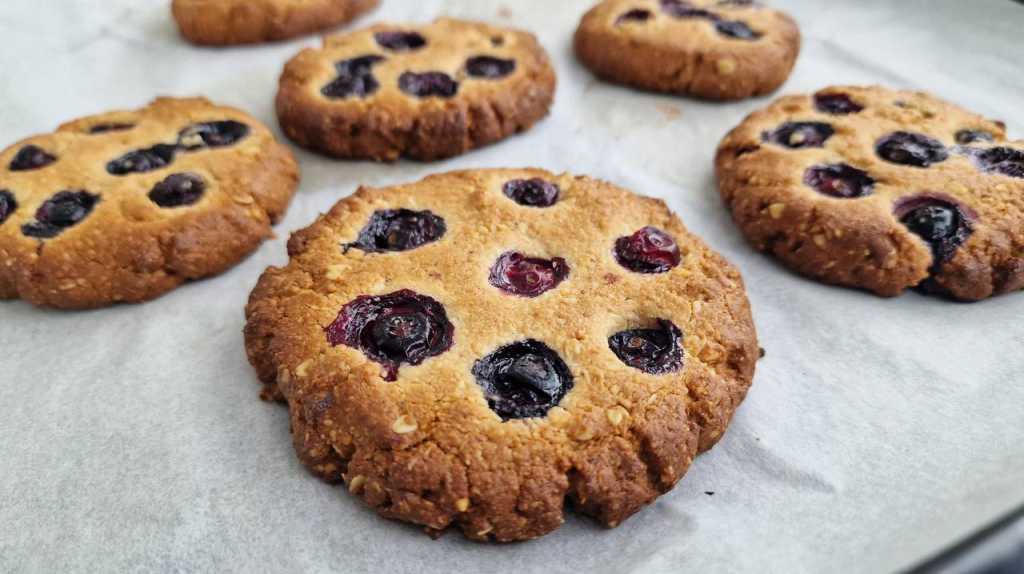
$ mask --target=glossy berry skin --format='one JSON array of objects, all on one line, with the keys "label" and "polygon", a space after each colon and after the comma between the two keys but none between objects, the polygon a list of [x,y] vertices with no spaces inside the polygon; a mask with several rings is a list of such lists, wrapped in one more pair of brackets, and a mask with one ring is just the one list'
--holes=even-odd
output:
[{"label": "glossy berry skin", "polygon": [[9,164],[10,171],[26,171],[40,169],[49,165],[57,161],[56,157],[39,147],[34,145],[26,145],[20,149]]},{"label": "glossy berry skin", "polygon": [[392,30],[394,31],[381,31],[374,34],[375,41],[382,47],[391,51],[400,52],[414,51],[426,47],[427,41],[419,32]]},{"label": "glossy berry skin", "polygon": [[645,274],[664,273],[679,265],[682,259],[679,248],[675,240],[668,234],[654,227],[648,226],[639,230],[630,236],[618,238],[615,244],[614,255],[619,264],[632,271]]},{"label": "glossy berry skin", "polygon": [[574,380],[568,367],[555,351],[540,341],[528,339],[504,346],[475,362],[472,372],[483,392],[489,407],[504,421],[545,416],[573,388]]},{"label": "glossy berry skin", "polygon": [[17,210],[18,204],[12,192],[5,189],[0,189],[0,224],[2,224]]},{"label": "glossy berry skin", "polygon": [[154,203],[163,208],[170,208],[191,205],[199,201],[202,197],[206,189],[206,183],[199,175],[191,173],[180,173],[171,175],[155,185],[148,195],[149,199]]},{"label": "glossy berry skin", "polygon": [[446,73],[434,71],[419,73],[406,71],[399,78],[399,87],[402,92],[416,97],[425,98],[429,97],[450,98],[455,96],[458,90],[459,84]]},{"label": "glossy berry skin", "polygon": [[1024,151],[1008,147],[994,147],[971,152],[972,158],[982,171],[993,174],[997,174],[1017,178],[1024,178]]},{"label": "glossy berry skin", "polygon": [[955,137],[955,141],[959,144],[964,145],[979,142],[990,142],[994,141],[994,137],[989,131],[979,130],[964,129],[956,132]]},{"label": "glossy berry skin", "polygon": [[679,328],[671,321],[658,319],[657,328],[625,330],[614,334],[608,339],[609,349],[625,364],[648,374],[659,375],[678,371],[682,368],[684,360],[684,352],[681,344],[682,334]]},{"label": "glossy berry skin", "polygon": [[345,305],[335,320],[325,330],[328,342],[333,346],[343,345],[358,349],[369,358],[383,366],[383,378],[388,381],[396,381],[401,364],[418,365],[429,358],[440,355],[452,347],[454,335],[454,327],[448,319],[443,305],[432,298],[409,290],[401,290],[389,294],[378,296],[361,296]]},{"label": "glossy berry skin", "polygon": [[814,95],[814,101],[815,109],[823,113],[834,115],[848,115],[858,113],[864,109],[861,105],[853,101],[849,95],[841,93],[820,93]]},{"label": "glossy berry skin", "polygon": [[762,138],[766,141],[777,144],[790,149],[815,148],[823,147],[825,142],[836,132],[830,124],[819,122],[786,122],[770,132],[763,133]]},{"label": "glossy berry skin", "polygon": [[876,152],[879,157],[891,163],[921,168],[927,168],[934,164],[945,161],[948,157],[948,152],[942,143],[925,135],[908,132],[895,132],[880,139],[876,145]]},{"label": "glossy berry skin", "polygon": [[972,232],[971,224],[967,215],[961,207],[950,199],[926,194],[903,200],[897,207],[896,214],[903,225],[926,242],[929,246],[934,258],[933,273],[938,270],[939,266],[953,257],[957,248],[967,240]]},{"label": "glossy berry skin", "polygon": [[548,259],[529,257],[517,252],[506,252],[500,256],[491,269],[489,279],[491,285],[509,294],[530,298],[536,297],[556,287],[568,277],[570,270],[566,261],[562,258]]},{"label": "glossy berry skin", "polygon": [[204,147],[216,148],[234,145],[249,135],[250,129],[246,124],[232,120],[228,120],[195,124],[179,132],[178,146],[191,152]]},{"label": "glossy berry skin", "polygon": [[539,178],[523,179],[510,180],[503,185],[503,193],[517,203],[524,206],[541,208],[553,206],[558,200],[560,195],[560,188],[555,184]]},{"label": "glossy berry skin", "polygon": [[467,60],[466,65],[466,70],[470,77],[488,79],[498,79],[503,78],[513,73],[516,68],[516,64],[515,60],[509,59],[504,59],[488,56],[475,56]]},{"label": "glossy berry skin", "polygon": [[685,0],[661,0],[660,4],[662,11],[671,16],[677,18],[700,18],[715,21],[719,19],[718,15],[706,9],[698,8],[691,3]]},{"label": "glossy berry skin", "polygon": [[106,167],[109,174],[121,176],[137,173],[142,173],[159,169],[167,166],[173,162],[177,149],[175,145],[159,144],[149,148],[135,150],[109,162]]},{"label": "glossy berry skin", "polygon": [[850,199],[868,196],[872,194],[875,181],[868,173],[844,163],[813,166],[807,169],[804,176],[804,183],[821,194],[840,199]]},{"label": "glossy berry skin", "polygon": [[396,210],[379,210],[374,212],[366,226],[361,230],[356,241],[346,245],[345,250],[355,248],[368,252],[398,252],[411,250],[441,239],[447,231],[445,220],[428,210],[416,211],[405,209]]},{"label": "glossy berry skin", "polygon": [[386,59],[382,56],[378,55],[367,55],[339,62],[335,65],[339,76],[321,89],[322,95],[329,98],[342,98],[355,97],[364,98],[376,92],[380,87],[379,83],[372,73],[372,66]]},{"label": "glossy berry skin", "polygon": [[44,239],[55,237],[65,230],[79,223],[89,215],[100,198],[86,191],[61,191],[44,202],[36,212],[34,221],[25,224],[22,228],[23,234],[29,237]]},{"label": "glossy berry skin", "polygon": [[722,35],[735,39],[752,41],[760,38],[761,34],[755,31],[742,21],[719,21],[715,23],[716,30]]}]

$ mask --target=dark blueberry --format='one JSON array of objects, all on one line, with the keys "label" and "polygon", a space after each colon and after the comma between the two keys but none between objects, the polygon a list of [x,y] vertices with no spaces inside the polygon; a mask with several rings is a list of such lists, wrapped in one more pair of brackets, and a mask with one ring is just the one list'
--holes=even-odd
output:
[{"label": "dark blueberry", "polygon": [[18,206],[16,199],[13,194],[13,193],[5,189],[0,190],[0,224],[3,224],[11,214],[15,212]]},{"label": "dark blueberry", "polygon": [[57,159],[55,156],[36,146],[31,144],[23,147],[19,150],[10,163],[9,168],[12,171],[24,171],[38,169],[54,163]]},{"label": "dark blueberry", "polygon": [[710,11],[696,7],[691,3],[685,0],[661,0],[660,4],[663,11],[671,16],[678,18],[702,18],[714,21],[719,19],[718,15]]},{"label": "dark blueberry", "polygon": [[742,21],[719,21],[715,23],[716,30],[723,35],[731,38],[743,40],[755,40],[761,37],[761,34],[755,31]]},{"label": "dark blueberry", "polygon": [[766,132],[762,134],[764,140],[793,149],[823,147],[824,143],[836,132],[830,124],[819,122],[786,122],[771,132]]},{"label": "dark blueberry", "polygon": [[466,63],[467,72],[470,76],[478,78],[496,79],[505,77],[513,73],[516,68],[516,64],[515,60],[509,59],[502,59],[489,56],[476,56],[468,59]]},{"label": "dark blueberry", "polygon": [[324,96],[332,98],[366,97],[379,90],[379,83],[371,73],[374,65],[386,59],[382,55],[366,55],[336,63],[336,69],[338,73],[338,77],[323,88],[321,92]]},{"label": "dark blueberry", "polygon": [[36,212],[34,221],[25,224],[22,228],[23,234],[30,237],[43,238],[53,238],[64,230],[81,222],[93,209],[100,197],[84,191],[61,191],[44,202]]},{"label": "dark blueberry", "polygon": [[135,127],[135,124],[127,123],[102,123],[91,126],[88,130],[88,134],[100,134],[104,133],[129,130]]},{"label": "dark blueberry", "polygon": [[657,328],[628,330],[617,332],[608,339],[609,348],[624,364],[649,374],[656,375],[678,371],[683,366],[684,352],[681,344],[682,334],[678,327],[670,321],[659,319]]},{"label": "dark blueberry", "polygon": [[945,147],[941,142],[921,134],[901,131],[890,134],[880,139],[876,145],[876,151],[879,157],[889,162],[897,164],[925,168],[937,163],[944,161],[948,158],[948,153]]},{"label": "dark blueberry", "polygon": [[391,31],[384,31],[376,32],[374,36],[377,43],[382,47],[392,51],[413,51],[424,47],[427,43],[426,39],[419,33],[412,31],[389,30]]},{"label": "dark blueberry", "polygon": [[404,93],[421,98],[432,97],[452,98],[457,92],[459,84],[447,74],[437,71],[418,73],[406,71],[399,78],[399,87]]},{"label": "dark blueberry", "polygon": [[503,185],[503,191],[505,195],[520,205],[532,207],[550,207],[558,201],[560,193],[559,185],[538,178],[522,179],[510,180]]},{"label": "dark blueberry", "polygon": [[327,340],[333,346],[344,345],[358,349],[372,360],[384,366],[384,379],[390,381],[396,380],[400,364],[418,365],[428,358],[442,354],[453,345],[454,328],[448,319],[443,305],[430,297],[418,294],[410,290],[401,290],[389,294],[378,296],[361,296],[345,305],[335,320],[326,329]]},{"label": "dark blueberry", "polygon": [[849,95],[841,93],[819,93],[814,96],[815,108],[821,112],[836,115],[847,115],[857,113],[863,110],[863,106],[853,101]]},{"label": "dark blueberry", "polygon": [[679,248],[675,240],[668,234],[654,227],[647,226],[626,237],[619,237],[615,244],[615,256],[620,265],[632,271],[640,273],[664,273],[677,266],[681,263],[681,256]]},{"label": "dark blueberry", "polygon": [[178,146],[163,144],[159,144],[149,148],[132,151],[108,163],[106,169],[111,175],[123,175],[146,172],[162,168],[170,164],[173,160]]},{"label": "dark blueberry", "polygon": [[548,259],[529,257],[517,252],[506,252],[500,256],[491,269],[489,279],[491,285],[509,294],[527,297],[536,297],[558,286],[569,274],[569,266],[563,258]]},{"label": "dark blueberry", "polygon": [[440,239],[447,231],[445,220],[428,210],[416,211],[405,209],[396,210],[379,210],[374,212],[366,226],[361,230],[356,241],[345,245],[346,251],[352,247],[369,252],[394,252],[411,250]]},{"label": "dark blueberry", "polygon": [[804,175],[804,183],[820,193],[831,197],[849,199],[867,196],[872,194],[875,181],[867,172],[843,163],[819,165],[808,168]]},{"label": "dark blueberry", "polygon": [[956,132],[955,137],[955,141],[959,144],[964,145],[977,142],[990,142],[994,141],[994,137],[990,132],[982,130],[976,130],[964,129]]},{"label": "dark blueberry", "polygon": [[489,407],[504,420],[545,416],[550,409],[558,404],[574,385],[573,377],[568,367],[555,351],[540,341],[528,339],[504,346],[475,362],[471,372],[482,389]]},{"label": "dark blueberry", "polygon": [[206,189],[206,182],[199,176],[192,173],[179,173],[171,175],[155,185],[148,195],[149,199],[160,207],[167,208],[191,205],[199,201]]},{"label": "dark blueberry", "polygon": [[921,237],[930,247],[934,257],[933,272],[943,263],[952,258],[957,248],[966,241],[973,231],[968,216],[958,204],[947,198],[926,194],[903,200],[897,205],[896,216],[911,232]]},{"label": "dark blueberry", "polygon": [[651,11],[644,9],[632,9],[619,16],[616,22],[624,22],[628,21],[637,22],[647,21],[653,17]]},{"label": "dark blueberry", "polygon": [[976,151],[971,154],[974,161],[983,171],[1018,178],[1024,178],[1024,151],[1008,147],[995,147]]},{"label": "dark blueberry", "polygon": [[187,150],[192,151],[206,147],[216,148],[233,145],[248,136],[250,129],[246,124],[232,120],[225,120],[195,124],[186,128],[179,133],[178,145]]},{"label": "dark blueberry", "polygon": [[719,0],[716,4],[717,6],[732,7],[751,7],[759,5],[755,0]]}]

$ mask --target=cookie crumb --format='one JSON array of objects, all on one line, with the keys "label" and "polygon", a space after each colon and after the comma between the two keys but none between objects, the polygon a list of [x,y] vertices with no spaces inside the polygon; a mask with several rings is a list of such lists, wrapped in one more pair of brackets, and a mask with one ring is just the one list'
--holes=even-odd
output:
[{"label": "cookie crumb", "polygon": [[405,415],[401,415],[395,420],[391,428],[396,434],[406,434],[414,432],[418,429],[418,425],[416,421]]}]

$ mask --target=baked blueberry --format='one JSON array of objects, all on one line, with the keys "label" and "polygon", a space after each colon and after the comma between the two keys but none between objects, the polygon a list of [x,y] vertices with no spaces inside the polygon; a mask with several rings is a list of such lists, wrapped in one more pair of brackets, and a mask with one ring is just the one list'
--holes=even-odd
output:
[{"label": "baked blueberry", "polygon": [[560,194],[560,189],[558,185],[540,178],[510,180],[503,185],[503,193],[518,204],[530,207],[550,207],[558,201]]},{"label": "baked blueberry", "polygon": [[966,241],[972,232],[971,224],[962,207],[950,199],[929,194],[925,194],[902,200],[897,206],[895,215],[911,232],[919,236],[930,246],[934,259],[934,270],[953,257],[957,248]]},{"label": "baked blueberry", "polygon": [[489,407],[504,420],[543,417],[553,407],[557,405],[573,386],[573,377],[568,367],[555,351],[542,342],[532,339],[527,339],[504,346],[475,362],[471,372],[482,389]]},{"label": "baked blueberry", "polygon": [[30,144],[23,147],[19,150],[10,163],[9,168],[12,171],[25,171],[43,168],[53,163],[57,160],[56,156],[35,145]]},{"label": "baked blueberry", "polygon": [[168,208],[191,205],[199,201],[206,190],[206,183],[199,175],[192,173],[179,173],[171,175],[155,185],[148,195],[149,199],[162,208]]},{"label": "baked blueberry", "polygon": [[749,27],[746,23],[739,21],[732,21],[724,20],[715,22],[716,30],[722,35],[735,39],[746,40],[757,40],[762,35]]},{"label": "baked blueberry", "polygon": [[959,144],[964,145],[979,142],[990,142],[994,141],[994,137],[989,131],[982,130],[963,129],[956,132],[955,137],[955,141]]},{"label": "baked blueberry", "polygon": [[99,199],[99,195],[94,195],[86,191],[66,191],[59,192],[44,202],[36,212],[34,221],[25,224],[22,228],[23,235],[38,238],[53,238],[64,230],[77,224],[90,214]]},{"label": "baked blueberry", "polygon": [[663,11],[673,17],[680,18],[702,18],[712,20],[718,20],[719,16],[712,12],[702,8],[698,8],[691,3],[685,0],[661,0],[660,4]]},{"label": "baked blueberry", "polygon": [[451,98],[457,93],[459,84],[447,74],[439,71],[431,71],[420,73],[406,71],[399,78],[399,88],[405,93],[416,97],[425,98],[430,97]]},{"label": "baked blueberry", "polygon": [[372,94],[379,89],[379,83],[372,73],[373,66],[386,59],[382,56],[378,55],[366,55],[336,63],[335,66],[339,76],[321,89],[323,95],[330,98],[345,98],[353,96],[363,98]]},{"label": "baked blueberry", "polygon": [[653,14],[648,9],[641,9],[632,9],[624,13],[618,17],[617,22],[639,22],[646,21],[652,18]]},{"label": "baked blueberry", "polygon": [[0,224],[3,224],[11,214],[15,212],[18,206],[16,199],[13,194],[13,193],[3,188],[0,192]]},{"label": "baked blueberry", "polygon": [[158,144],[149,148],[141,149],[130,152],[108,163],[106,169],[110,174],[120,176],[135,173],[142,173],[162,168],[172,163],[177,150],[177,146],[165,144]]},{"label": "baked blueberry", "polygon": [[232,120],[224,120],[195,124],[186,128],[179,133],[178,145],[187,150],[192,151],[205,147],[217,148],[233,145],[247,136],[250,130],[246,124]]},{"label": "baked blueberry", "polygon": [[806,169],[804,176],[804,183],[824,195],[837,198],[850,199],[871,195],[875,181],[867,172],[843,163],[818,165]]},{"label": "baked blueberry", "polygon": [[679,248],[675,240],[668,234],[654,227],[648,226],[637,231],[632,235],[618,238],[615,244],[614,255],[619,264],[632,271],[639,273],[662,273],[667,272],[681,263],[681,256]]},{"label": "baked blueberry", "polygon": [[345,251],[353,247],[368,252],[391,252],[408,251],[438,240],[446,233],[447,229],[444,219],[428,210],[422,211],[415,211],[407,209],[376,210],[367,224],[360,232],[356,241],[345,245]]},{"label": "baked blueberry", "polygon": [[412,31],[390,30],[388,31],[382,31],[374,33],[374,38],[378,45],[389,50],[399,52],[417,50],[426,46],[427,42],[424,36],[417,32]]},{"label": "baked blueberry", "polygon": [[802,122],[786,122],[770,132],[764,132],[762,136],[764,140],[792,149],[823,147],[824,143],[836,132],[831,125],[821,122]]},{"label": "baked blueberry", "polygon": [[863,110],[863,106],[853,101],[849,95],[844,93],[818,93],[814,95],[814,101],[815,107],[818,111],[834,115],[847,115],[857,113]]},{"label": "baked blueberry", "polygon": [[104,133],[129,130],[134,128],[136,124],[126,123],[101,123],[91,126],[88,130],[88,134],[100,134]]},{"label": "baked blueberry", "polygon": [[489,279],[491,285],[507,293],[524,297],[536,297],[558,286],[569,274],[569,266],[563,258],[546,259],[526,256],[517,252],[506,252],[500,256],[491,269]]},{"label": "baked blueberry", "polygon": [[337,317],[326,329],[327,340],[333,346],[344,345],[358,349],[371,359],[384,367],[383,378],[388,381],[395,381],[401,364],[418,365],[428,358],[442,354],[453,345],[454,328],[448,319],[443,305],[432,298],[409,290],[401,290],[386,295],[358,297],[344,306]]},{"label": "baked blueberry", "polygon": [[468,59],[466,63],[466,69],[468,74],[472,77],[478,78],[495,79],[503,78],[515,72],[516,64],[515,60],[509,59],[503,59],[490,56],[475,56]]},{"label": "baked blueberry", "polygon": [[656,328],[624,330],[613,334],[608,340],[609,349],[625,364],[648,374],[657,375],[678,371],[683,365],[684,353],[681,345],[682,334],[679,328],[670,321],[659,318]]},{"label": "baked blueberry", "polygon": [[978,150],[971,153],[973,159],[980,169],[986,172],[1018,178],[1024,178],[1024,151],[1008,147],[995,147],[987,149]]},{"label": "baked blueberry", "polygon": [[948,158],[948,152],[942,143],[925,135],[916,133],[899,131],[885,136],[876,143],[876,152],[879,157],[891,163],[902,165],[925,168],[937,163],[944,161]]}]

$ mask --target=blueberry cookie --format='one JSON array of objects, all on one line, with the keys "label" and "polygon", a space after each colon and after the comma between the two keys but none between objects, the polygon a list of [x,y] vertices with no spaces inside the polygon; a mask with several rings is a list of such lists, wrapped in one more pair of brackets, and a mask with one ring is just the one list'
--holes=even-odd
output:
[{"label": "blueberry cookie", "polygon": [[788,96],[751,115],[722,140],[715,159],[721,194],[739,226],[756,248],[774,254],[793,269],[824,282],[867,289],[884,296],[894,296],[911,287],[964,300],[978,300],[1024,287],[1024,141],[1006,141],[1004,126],[924,93],[891,90],[879,87],[830,87],[808,96]]},{"label": "blueberry cookie", "polygon": [[284,132],[298,144],[335,157],[392,161],[402,156],[419,160],[435,160],[454,156],[525,130],[549,113],[557,80],[546,53],[530,33],[452,19],[440,19],[426,26],[381,24],[356,32],[327,38],[321,49],[306,49],[290,61],[284,69],[277,98],[277,111]]},{"label": "blueberry cookie", "polygon": [[202,45],[229,45],[277,41],[325,30],[348,22],[377,6],[379,0],[172,0],[172,12],[182,34],[190,42]]},{"label": "blueberry cookie", "polygon": [[289,266],[265,271],[247,306],[247,354],[265,385],[264,396],[287,400],[295,447],[301,460],[321,478],[338,482],[386,517],[409,521],[436,533],[454,525],[472,539],[506,541],[535,538],[563,523],[566,501],[611,528],[676,485],[696,455],[717,443],[750,385],[759,351],[741,276],[734,267],[688,232],[663,203],[593,179],[529,170],[480,170],[436,175],[414,184],[382,189],[361,189],[289,240]]},{"label": "blueberry cookie", "polygon": [[789,77],[800,49],[801,39],[797,25],[788,15],[749,0],[603,0],[584,16],[575,34],[575,49],[578,59],[598,76],[609,81],[648,90],[694,96],[714,100],[736,100],[773,92]]},{"label": "blueberry cookie", "polygon": [[54,133],[28,138],[0,152],[0,298],[20,298],[38,305],[66,308],[86,308],[151,299],[189,280],[220,273],[238,262],[271,234],[271,226],[284,212],[297,185],[298,171],[292,155],[263,125],[239,110],[213,105],[205,99],[159,99],[141,110],[113,112],[79,119],[63,125]]}]

